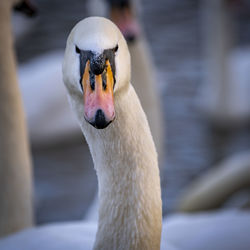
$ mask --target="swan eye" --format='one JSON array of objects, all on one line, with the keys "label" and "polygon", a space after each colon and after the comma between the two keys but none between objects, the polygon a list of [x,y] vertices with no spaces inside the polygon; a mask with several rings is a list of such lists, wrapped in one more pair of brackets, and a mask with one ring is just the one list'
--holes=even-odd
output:
[{"label": "swan eye", "polygon": [[76,46],[75,45],[75,50],[77,54],[80,54],[80,49]]},{"label": "swan eye", "polygon": [[114,49],[114,52],[117,52],[118,50],[118,43]]}]

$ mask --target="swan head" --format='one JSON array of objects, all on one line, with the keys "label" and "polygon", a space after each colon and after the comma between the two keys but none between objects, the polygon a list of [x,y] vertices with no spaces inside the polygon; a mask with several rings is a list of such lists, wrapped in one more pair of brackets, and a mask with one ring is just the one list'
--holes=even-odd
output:
[{"label": "swan head", "polygon": [[79,116],[79,111],[87,122],[98,129],[105,129],[115,118],[115,94],[128,85],[130,81],[130,57],[125,39],[116,25],[106,18],[98,17],[90,17],[78,22],[71,32],[68,38],[65,53],[63,65],[63,79],[71,99],[77,100],[76,107]]}]

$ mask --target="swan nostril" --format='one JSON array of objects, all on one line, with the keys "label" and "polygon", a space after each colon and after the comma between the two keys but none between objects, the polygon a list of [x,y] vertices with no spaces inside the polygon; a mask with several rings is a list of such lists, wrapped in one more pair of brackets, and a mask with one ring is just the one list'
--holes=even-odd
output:
[{"label": "swan nostril", "polygon": [[95,89],[95,77],[94,72],[93,74],[90,70],[89,74],[89,78],[91,90],[94,91]]},{"label": "swan nostril", "polygon": [[105,70],[102,74],[102,84],[103,90],[106,90],[107,86],[107,76]]}]

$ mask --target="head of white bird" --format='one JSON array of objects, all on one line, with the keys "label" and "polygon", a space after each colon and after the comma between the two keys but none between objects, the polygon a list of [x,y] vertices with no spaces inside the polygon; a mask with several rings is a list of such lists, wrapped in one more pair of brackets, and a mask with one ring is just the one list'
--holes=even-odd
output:
[{"label": "head of white bird", "polygon": [[101,17],[90,17],[79,22],[73,29],[68,37],[63,64],[63,79],[69,94],[71,100],[79,116],[81,111],[86,121],[97,129],[105,129],[115,118],[115,99],[116,93],[123,89],[130,81],[130,56],[125,39],[115,24],[109,20]]}]

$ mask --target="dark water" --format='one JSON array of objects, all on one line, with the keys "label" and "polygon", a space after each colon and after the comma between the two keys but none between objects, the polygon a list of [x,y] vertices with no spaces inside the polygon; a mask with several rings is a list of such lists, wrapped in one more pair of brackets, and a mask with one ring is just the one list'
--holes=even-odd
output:
[{"label": "dark water", "polygon": [[[155,60],[156,68],[159,73],[162,87],[161,96],[166,126],[165,147],[165,156],[161,176],[162,180],[163,214],[173,212],[179,195],[192,180],[201,174],[215,163],[233,153],[250,148],[250,131],[248,127],[234,131],[215,131],[197,110],[194,101],[203,78],[203,69],[201,53],[200,0],[159,0],[155,1],[145,0],[140,2],[142,6],[141,19]],[[77,219],[82,218],[97,188],[95,174],[92,168],[92,163],[86,147],[80,139],[69,144],[62,145],[47,149],[33,150],[35,168],[34,172],[35,176],[37,220],[40,224],[49,221]],[[40,13],[32,30],[17,44],[18,58],[20,62],[24,62],[43,53],[57,49],[64,49],[67,35],[76,22],[88,15],[85,1],[79,0],[70,1],[62,0],[36,0]],[[248,43],[250,34],[246,29],[250,19],[242,20],[238,18],[239,43]]]}]

